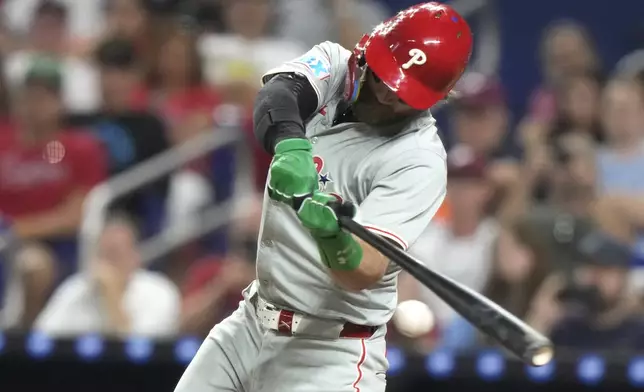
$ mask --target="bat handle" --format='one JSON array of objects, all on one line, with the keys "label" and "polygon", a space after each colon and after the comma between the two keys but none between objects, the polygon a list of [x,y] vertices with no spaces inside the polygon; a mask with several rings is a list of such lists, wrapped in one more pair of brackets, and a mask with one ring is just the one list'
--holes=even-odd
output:
[{"label": "bat handle", "polygon": [[[354,215],[354,203],[347,201],[339,202],[330,202],[329,205],[335,212],[338,217],[338,220],[342,227],[343,218],[352,218]],[[303,196],[294,197],[291,205],[294,210],[298,211],[306,198],[312,197],[312,194],[308,194]]]},{"label": "bat handle", "polygon": [[313,194],[312,193],[304,196],[298,196],[293,198],[292,203],[291,205],[294,210],[297,211],[299,210],[302,204],[307,198],[312,197]]}]

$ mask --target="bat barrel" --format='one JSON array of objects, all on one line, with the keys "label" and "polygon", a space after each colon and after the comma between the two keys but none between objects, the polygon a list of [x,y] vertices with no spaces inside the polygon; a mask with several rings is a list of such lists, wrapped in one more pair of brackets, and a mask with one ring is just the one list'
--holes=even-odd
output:
[{"label": "bat barrel", "polygon": [[422,263],[382,237],[372,233],[349,217],[340,215],[339,220],[342,227],[349,232],[357,236],[394,262],[432,291],[462,316],[484,333],[496,341],[527,364],[534,366],[542,366],[551,361],[554,355],[554,348],[551,342],[544,336],[489,299],[477,292],[451,279],[428,268]]}]

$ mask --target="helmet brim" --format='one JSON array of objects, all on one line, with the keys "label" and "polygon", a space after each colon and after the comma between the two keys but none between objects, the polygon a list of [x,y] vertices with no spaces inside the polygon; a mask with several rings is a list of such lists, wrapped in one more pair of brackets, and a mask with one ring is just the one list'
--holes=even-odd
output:
[{"label": "helmet brim", "polygon": [[367,64],[383,83],[389,87],[399,98],[412,108],[419,110],[426,110],[430,108],[439,101],[445,98],[445,93],[434,91],[413,78],[405,74],[384,41],[379,36],[375,35],[365,44],[365,58]]}]

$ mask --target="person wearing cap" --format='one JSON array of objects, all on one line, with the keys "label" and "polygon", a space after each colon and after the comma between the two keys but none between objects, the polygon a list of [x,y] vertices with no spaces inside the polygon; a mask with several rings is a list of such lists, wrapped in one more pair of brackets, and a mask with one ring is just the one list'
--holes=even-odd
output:
[{"label": "person wearing cap", "polygon": [[579,349],[590,349],[631,350],[644,348],[644,319],[641,315],[640,299],[630,289],[628,281],[631,265],[631,252],[627,246],[598,231],[593,230],[573,241],[572,246],[577,254],[572,271],[568,274],[560,273],[552,275],[544,284],[536,296],[533,313],[543,312],[548,307],[549,320],[538,320],[538,314],[530,316],[535,322],[534,326],[549,334],[552,340],[557,346]]},{"label": "person wearing cap", "polygon": [[453,143],[461,143],[470,146],[477,154],[484,155],[490,160],[490,164],[494,164],[501,160],[512,162],[520,158],[518,146],[514,142],[513,137],[510,133],[510,114],[507,104],[505,91],[499,80],[494,77],[474,72],[469,72],[456,85],[456,95],[451,100],[452,105],[451,118],[451,133],[449,140]]},{"label": "person wearing cap", "polygon": [[[28,71],[24,83],[16,92],[14,110],[15,129],[0,134],[0,210],[12,221],[11,228],[14,236],[23,241],[48,243],[57,248],[64,243],[69,245],[67,252],[57,255],[69,262],[60,265],[63,275],[73,270],[74,254],[68,249],[75,249],[73,242],[81,220],[83,203],[87,192],[106,178],[105,156],[101,145],[89,134],[68,132],[63,126],[62,79],[59,62],[46,58],[37,60]],[[32,279],[31,282],[39,282],[35,292],[42,293],[44,283]],[[31,287],[25,287],[28,293]],[[46,271],[49,267],[38,270]]]},{"label": "person wearing cap", "polygon": [[[469,146],[477,154],[485,157],[488,162],[488,171],[489,177],[501,197],[505,196],[507,190],[519,178],[519,168],[520,150],[514,141],[514,136],[510,132],[510,115],[506,100],[506,93],[499,80],[494,77],[475,72],[469,72],[457,83],[454,96],[450,99],[451,109],[449,113],[451,127],[446,138],[447,146],[461,144]],[[452,210],[446,202],[445,209]]]},{"label": "person wearing cap", "polygon": [[85,60],[71,55],[69,51],[70,37],[68,29],[68,20],[69,14],[67,6],[59,1],[51,0],[40,0],[36,6],[27,35],[27,40],[25,48],[12,52],[7,56],[4,66],[5,76],[10,86],[17,88],[23,83],[26,74],[34,61],[44,56],[53,58],[60,62],[61,72],[61,95],[66,109],[72,112],[84,112],[94,110],[100,103],[98,77],[93,67]]}]

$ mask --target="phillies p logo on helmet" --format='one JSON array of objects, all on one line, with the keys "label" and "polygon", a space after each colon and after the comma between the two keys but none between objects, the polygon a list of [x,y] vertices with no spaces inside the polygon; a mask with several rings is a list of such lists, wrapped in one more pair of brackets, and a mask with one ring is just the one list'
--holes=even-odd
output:
[{"label": "phillies p logo on helmet", "polygon": [[411,66],[416,65],[423,65],[427,62],[427,57],[425,53],[421,50],[416,48],[414,48],[409,51],[409,55],[411,56],[411,59],[406,63],[402,65],[403,70],[404,69],[409,69]]}]

